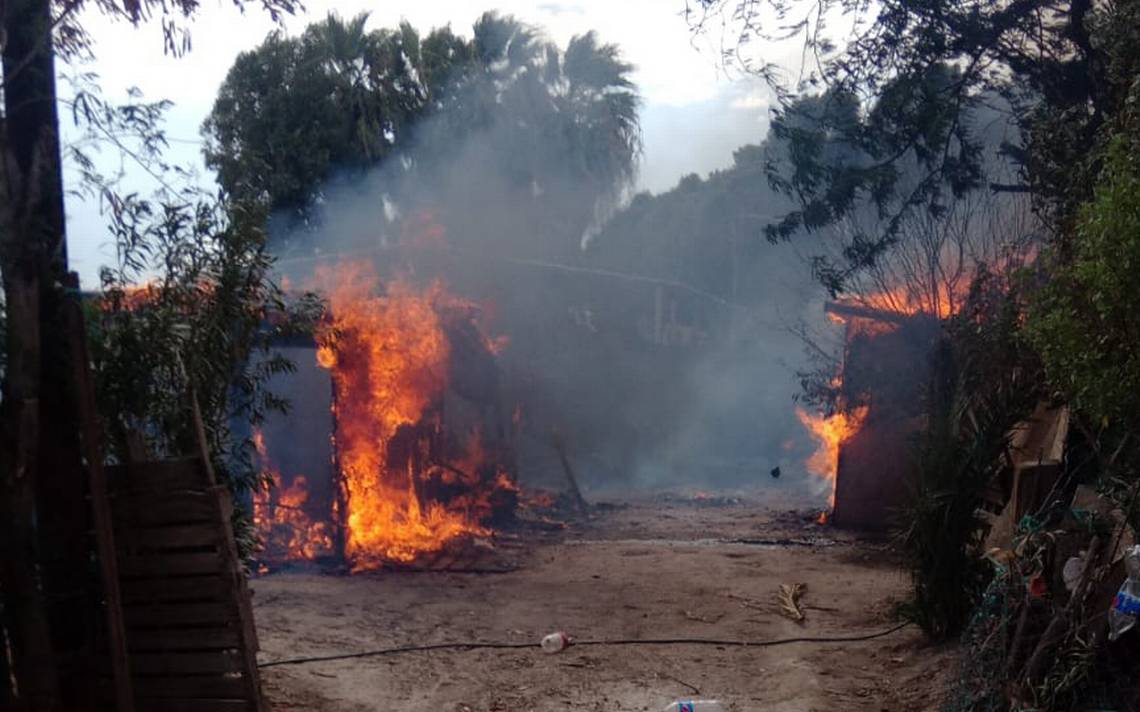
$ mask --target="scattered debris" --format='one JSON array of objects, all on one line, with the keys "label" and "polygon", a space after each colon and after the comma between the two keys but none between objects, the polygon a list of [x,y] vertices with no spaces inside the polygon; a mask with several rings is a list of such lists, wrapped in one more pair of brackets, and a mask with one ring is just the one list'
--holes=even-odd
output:
[{"label": "scattered debris", "polygon": [[543,652],[550,654],[557,653],[563,650],[571,644],[571,637],[562,631],[556,631],[543,637],[540,643]]},{"label": "scattered debris", "polygon": [[790,584],[780,584],[777,595],[777,601],[780,606],[780,612],[784,615],[797,622],[804,622],[805,616],[800,601],[806,590],[806,584],[800,583],[794,583]]}]

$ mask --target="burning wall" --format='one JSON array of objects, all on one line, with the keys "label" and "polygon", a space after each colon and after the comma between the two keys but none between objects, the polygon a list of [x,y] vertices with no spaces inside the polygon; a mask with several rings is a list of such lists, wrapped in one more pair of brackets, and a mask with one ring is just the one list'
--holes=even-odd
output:
[{"label": "burning wall", "polygon": [[330,462],[321,478],[293,469],[285,476],[274,459],[277,438],[270,437],[261,453],[263,466],[278,486],[255,499],[254,510],[260,532],[268,544],[267,559],[308,560],[327,555],[344,559],[355,571],[395,563],[413,563],[425,553],[438,551],[456,540],[489,535],[489,521],[513,512],[516,492],[510,450],[495,422],[496,397],[494,351],[502,346],[484,337],[476,323],[478,308],[450,294],[439,281],[421,289],[406,280],[393,280],[382,285],[370,263],[354,263],[318,270],[316,283],[328,297],[328,315],[317,333],[317,349],[308,353],[328,375],[323,388],[307,385],[299,400],[310,413],[314,407],[331,408],[331,430],[296,434],[313,451],[325,450]]},{"label": "burning wall", "polygon": [[930,349],[939,329],[939,319],[924,313],[908,313],[861,304],[829,303],[828,314],[845,325],[844,348],[841,369],[832,385],[838,390],[837,411],[828,417],[814,416],[799,408],[797,415],[818,443],[817,451],[806,461],[808,471],[822,478],[830,488],[829,502],[830,513],[822,518],[841,525],[865,528],[888,527],[892,510],[902,505],[912,461],[910,439],[921,426],[923,391],[926,384]]},{"label": "burning wall", "polygon": [[844,390],[853,398],[860,393],[867,410],[861,427],[843,443],[837,465],[833,521],[838,525],[865,528],[886,528],[895,510],[903,505],[913,464],[913,435],[923,426],[922,407],[929,368],[930,351],[939,328],[939,320],[919,313],[898,321],[859,325],[859,320],[849,321],[844,373]]}]

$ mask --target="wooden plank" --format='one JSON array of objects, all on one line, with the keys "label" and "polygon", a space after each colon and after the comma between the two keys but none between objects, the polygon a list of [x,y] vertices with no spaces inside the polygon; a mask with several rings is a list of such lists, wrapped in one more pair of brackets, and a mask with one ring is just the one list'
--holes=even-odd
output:
[{"label": "wooden plank", "polygon": [[142,698],[169,698],[244,699],[248,683],[240,676],[209,675],[205,676],[161,676],[153,677],[135,675],[133,682],[137,695]]},{"label": "wooden plank", "polygon": [[[230,572],[230,580],[233,584],[233,600],[238,610],[238,622],[241,644],[240,649],[246,663],[243,677],[247,685],[247,697],[254,701],[257,712],[268,712],[268,707],[261,693],[256,654],[259,646],[255,629],[250,596],[242,563],[238,555],[231,521],[232,503],[229,492],[219,492],[219,498],[222,504],[222,515],[220,521],[224,534],[221,552]],[[211,464],[209,449],[196,392],[190,389],[191,413],[194,420],[199,459],[208,481],[212,483],[218,482]]]},{"label": "wooden plank", "polygon": [[[150,674],[136,676],[138,710],[213,712],[265,712],[256,665],[257,640],[242,562],[238,558],[230,520],[232,505],[228,490],[215,483],[195,394],[190,394],[199,456],[156,469],[155,463],[131,464],[123,477],[129,482],[119,490],[114,506],[123,543],[120,547],[124,598],[127,603],[129,649],[134,660]],[[185,677],[186,672],[238,672],[228,676]]]},{"label": "wooden plank", "polygon": [[130,507],[144,507],[158,501],[166,501],[184,496],[197,497],[214,491],[225,490],[225,486],[219,485],[205,487],[183,488],[173,488],[161,490],[132,491],[116,494],[115,501],[127,501]]},{"label": "wooden plank", "polygon": [[155,552],[175,549],[215,547],[220,546],[221,534],[215,522],[201,522],[189,524],[154,527],[123,528],[117,542],[122,552]]},{"label": "wooden plank", "polygon": [[[89,493],[95,532],[96,549],[107,629],[108,650],[113,672],[116,707],[121,712],[135,712],[119,583],[113,521],[106,475],[104,468],[104,446],[102,429],[100,425],[94,385],[91,374],[84,316],[77,298],[71,297],[67,301],[65,316],[68,327],[79,417],[81,442],[87,470]],[[72,272],[67,275],[68,286],[77,290],[79,285],[78,274]]]},{"label": "wooden plank", "polygon": [[120,573],[123,579],[158,578],[221,574],[223,563],[220,554],[216,552],[194,553],[173,552],[124,556],[120,558]]},{"label": "wooden plank", "polygon": [[126,605],[145,602],[208,601],[214,600],[227,601],[232,599],[231,585],[227,579],[216,575],[168,579],[140,579],[124,581],[122,585],[123,600]]},{"label": "wooden plank", "polygon": [[136,709],[140,712],[252,712],[257,709],[254,702],[243,700],[178,699],[147,698],[149,699],[137,699]]},{"label": "wooden plank", "polygon": [[111,493],[116,496],[170,491],[186,489],[206,489],[209,484],[198,469],[196,457],[184,457],[159,461],[133,461],[126,464],[107,466],[106,471]]},{"label": "wooden plank", "polygon": [[138,463],[129,463],[127,467],[127,480],[128,490],[133,493],[144,493],[150,491],[166,492],[184,489],[205,489],[213,483],[207,479],[199,466],[197,457],[186,457],[184,458]]},{"label": "wooden plank", "polygon": [[192,625],[215,624],[220,627],[233,620],[237,612],[232,606],[222,602],[206,602],[208,603],[158,604],[128,605],[124,610],[126,625],[130,628],[158,627],[171,628]]},{"label": "wooden plank", "polygon": [[214,651],[238,649],[240,641],[237,629],[232,627],[225,628],[193,628],[166,630],[153,630],[145,629],[128,631],[128,646],[132,655],[149,652],[192,651]]},{"label": "wooden plank", "polygon": [[131,660],[133,672],[138,675],[158,675],[236,673],[240,672],[243,665],[242,657],[237,652],[218,651],[207,653],[197,653],[193,652],[140,654],[133,655]]},{"label": "wooden plank", "polygon": [[205,491],[183,490],[169,493],[158,494],[147,500],[132,501],[120,497],[114,502],[113,507],[119,527],[123,529],[212,522],[216,522],[221,515],[217,492],[210,490]]}]

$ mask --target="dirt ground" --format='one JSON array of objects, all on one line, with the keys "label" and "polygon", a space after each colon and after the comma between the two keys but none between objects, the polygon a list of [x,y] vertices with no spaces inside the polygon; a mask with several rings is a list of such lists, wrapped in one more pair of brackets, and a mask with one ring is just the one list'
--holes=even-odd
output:
[{"label": "dirt ground", "polygon": [[[662,496],[605,510],[591,520],[557,533],[526,533],[498,542],[500,556],[511,557],[517,568],[507,573],[387,572],[340,576],[305,573],[274,573],[252,582],[262,662],[302,656],[335,654],[404,645],[454,641],[537,642],[543,634],[560,629],[582,639],[704,638],[761,640],[801,636],[850,636],[887,629],[897,622],[892,611],[905,593],[906,579],[882,544],[816,525],[802,513],[766,510],[755,502]],[[583,710],[601,711],[659,710],[678,698],[717,698],[733,711],[934,710],[954,660],[951,648],[926,646],[913,626],[878,640],[854,643],[804,643],[758,648],[670,645],[571,648],[553,656],[534,649],[424,652],[265,668],[262,677],[274,710],[441,712]],[[774,597],[780,583],[805,582],[806,621],[800,625],[780,615]]]}]

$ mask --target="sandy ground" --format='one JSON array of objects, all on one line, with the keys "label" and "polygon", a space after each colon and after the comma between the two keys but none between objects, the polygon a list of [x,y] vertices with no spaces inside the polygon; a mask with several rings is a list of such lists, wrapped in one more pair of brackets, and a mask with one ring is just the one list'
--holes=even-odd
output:
[{"label": "sandy ground", "polygon": [[[380,573],[346,576],[294,573],[271,574],[252,582],[262,661],[446,641],[536,642],[545,633],[560,629],[583,639],[703,637],[758,640],[798,636],[850,636],[894,626],[894,606],[905,594],[906,580],[882,544],[812,524],[803,515],[766,510],[754,503],[729,501],[713,506],[680,498],[659,497],[601,513],[591,520],[556,534],[529,533],[499,543],[500,555],[512,557],[519,567],[508,573]],[[263,679],[274,710],[445,712],[580,710],[598,711],[659,710],[676,698],[715,697],[735,711],[935,710],[954,651],[927,646],[913,627],[880,639],[856,643],[804,643],[762,648],[669,645],[572,648],[551,656],[534,649],[426,652],[264,669]],[[801,625],[781,616],[773,599],[780,583],[805,582],[806,621]]]}]

